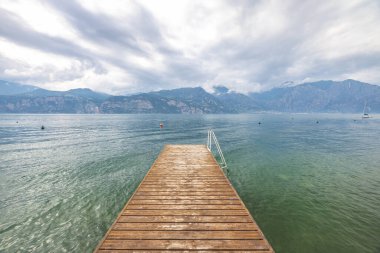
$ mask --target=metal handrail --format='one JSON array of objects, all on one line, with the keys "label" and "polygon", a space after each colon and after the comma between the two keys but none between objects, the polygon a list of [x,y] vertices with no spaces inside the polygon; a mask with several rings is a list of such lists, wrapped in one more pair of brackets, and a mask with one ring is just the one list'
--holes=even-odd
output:
[{"label": "metal handrail", "polygon": [[221,164],[220,164],[222,169],[226,169],[227,173],[228,173],[227,163],[226,162],[221,148],[215,134],[213,130],[209,129],[208,131],[207,148],[212,154],[212,141],[213,141],[216,147],[219,154],[221,160]]}]

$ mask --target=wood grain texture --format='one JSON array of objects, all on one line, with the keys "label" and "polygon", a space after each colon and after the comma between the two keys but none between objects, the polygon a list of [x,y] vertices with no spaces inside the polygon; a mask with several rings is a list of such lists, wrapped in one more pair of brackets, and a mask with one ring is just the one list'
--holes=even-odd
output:
[{"label": "wood grain texture", "polygon": [[274,252],[272,248],[230,183],[211,154],[204,145],[166,145],[137,189],[94,252],[195,252]]},{"label": "wood grain texture", "polygon": [[162,223],[166,222],[171,223],[225,223],[246,223],[251,221],[248,215],[240,216],[225,215],[223,216],[208,216],[204,215],[200,216],[183,215],[161,216],[142,216],[126,215],[122,215],[119,220],[119,222],[127,222],[131,223],[135,222],[142,223]]}]

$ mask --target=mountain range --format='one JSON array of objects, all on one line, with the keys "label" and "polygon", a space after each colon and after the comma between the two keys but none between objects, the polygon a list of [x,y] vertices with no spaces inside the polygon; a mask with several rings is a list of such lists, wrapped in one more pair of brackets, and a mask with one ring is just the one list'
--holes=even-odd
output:
[{"label": "mountain range", "polygon": [[223,86],[216,86],[211,94],[200,87],[164,90],[125,96],[114,96],[93,91],[89,89],[74,89],[66,91],[53,91],[39,88],[35,86],[21,84],[0,80],[0,113],[186,113],[190,114],[199,113],[245,113],[267,111],[290,112],[331,112],[358,113],[363,111],[364,104],[367,103],[370,112],[380,112],[380,86],[349,79],[342,81],[321,81],[277,88],[265,92],[245,94],[234,92]]}]

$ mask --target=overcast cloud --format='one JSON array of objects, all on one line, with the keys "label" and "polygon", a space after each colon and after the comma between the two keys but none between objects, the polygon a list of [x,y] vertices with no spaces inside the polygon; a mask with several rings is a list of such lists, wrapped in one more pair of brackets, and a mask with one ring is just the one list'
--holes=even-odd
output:
[{"label": "overcast cloud", "polygon": [[289,81],[297,83],[324,79],[341,80],[350,78],[380,85],[380,2],[376,0],[297,1],[293,0],[232,1],[212,0],[205,1],[189,0],[143,0],[139,1],[99,0],[64,1],[60,0],[1,0],[0,5],[0,79],[31,84],[50,89],[61,90],[83,87],[114,94],[128,94],[138,92],[172,88],[201,86],[208,89],[219,84],[240,92],[261,91],[280,86]]}]

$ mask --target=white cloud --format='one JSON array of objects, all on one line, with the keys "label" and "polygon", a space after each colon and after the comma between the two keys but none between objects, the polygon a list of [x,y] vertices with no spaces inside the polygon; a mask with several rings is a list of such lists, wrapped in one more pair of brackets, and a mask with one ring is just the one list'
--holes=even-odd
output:
[{"label": "white cloud", "polygon": [[27,0],[20,0],[16,1],[10,0],[1,0],[0,7],[8,11],[16,14],[22,18],[31,28],[39,32],[54,36],[62,37],[71,39],[75,39],[77,37],[70,28],[70,26],[63,17],[62,17],[53,9],[47,7],[43,1]]},{"label": "white cloud", "polygon": [[380,25],[380,5],[375,1],[364,0],[323,2],[317,1],[296,1],[264,0],[260,1],[172,0],[150,1],[85,0],[79,1],[41,0],[2,0],[0,4],[0,58],[0,78],[25,82],[52,89],[66,89],[80,87],[88,87],[100,91],[118,94],[188,86],[202,86],[208,89],[216,85],[223,85],[241,92],[261,91],[278,86],[287,81],[299,82],[303,80],[336,79],[354,78],[371,83],[380,83],[380,35],[377,30]]}]

